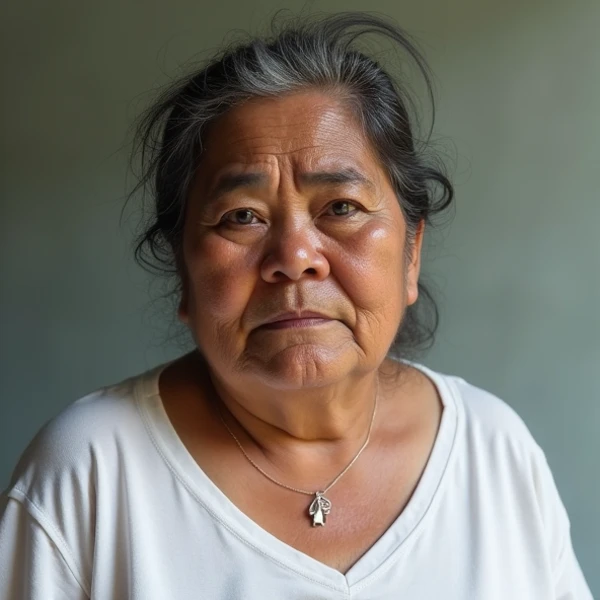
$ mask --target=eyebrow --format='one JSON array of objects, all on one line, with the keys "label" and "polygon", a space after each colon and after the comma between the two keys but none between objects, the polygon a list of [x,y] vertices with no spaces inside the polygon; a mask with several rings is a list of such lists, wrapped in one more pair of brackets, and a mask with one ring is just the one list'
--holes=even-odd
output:
[{"label": "eyebrow", "polygon": [[[375,187],[372,181],[356,169],[349,167],[340,170],[332,171],[326,171],[306,172],[299,175],[300,182],[308,186],[331,185],[357,184],[372,189]],[[254,172],[233,174],[231,173],[222,175],[209,194],[211,200],[216,199],[224,195],[243,188],[255,187],[266,184],[269,178],[266,173]]]},{"label": "eyebrow", "polygon": [[356,169],[350,167],[335,171],[323,171],[302,173],[299,177],[300,181],[308,185],[332,185],[355,184],[362,185],[371,189],[374,188],[373,182]]},{"label": "eyebrow", "polygon": [[265,183],[268,181],[268,177],[265,173],[253,172],[247,173],[232,174],[234,173],[225,174],[219,178],[217,183],[210,192],[210,198],[215,199],[221,196],[241,188],[254,187]]}]

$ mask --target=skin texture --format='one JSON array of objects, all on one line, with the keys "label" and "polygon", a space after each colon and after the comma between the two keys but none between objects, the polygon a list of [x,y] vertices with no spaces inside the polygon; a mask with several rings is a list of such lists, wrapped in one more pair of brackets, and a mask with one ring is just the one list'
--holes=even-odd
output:
[{"label": "skin texture", "polygon": [[[308,91],[274,99],[252,100],[226,113],[207,133],[204,153],[189,195],[184,227],[180,318],[188,325],[200,352],[184,357],[165,370],[159,382],[164,405],[178,434],[206,473],[240,509],[279,539],[345,572],[398,516],[413,491],[430,454],[442,408],[431,381],[414,370],[385,359],[407,306],[416,301],[423,227],[409,241],[402,212],[384,171],[350,111],[333,95],[319,91]],[[327,521],[327,538],[310,527],[305,513],[310,499],[272,484],[246,461],[218,418],[219,410],[253,459],[276,479],[305,490],[322,489],[347,465],[365,439],[377,394],[378,408],[369,446],[359,460],[329,493],[338,516]],[[379,507],[365,515],[365,505]]]}]

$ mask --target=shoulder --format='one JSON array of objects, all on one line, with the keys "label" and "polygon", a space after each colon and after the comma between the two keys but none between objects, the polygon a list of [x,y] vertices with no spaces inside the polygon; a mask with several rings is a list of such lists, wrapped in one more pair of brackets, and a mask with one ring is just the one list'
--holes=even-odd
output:
[{"label": "shoulder", "polygon": [[104,387],[73,402],[41,428],[24,451],[12,475],[8,493],[25,495],[31,502],[47,505],[57,496],[56,490],[61,489],[60,495],[71,493],[71,498],[93,490],[98,469],[115,462],[123,447],[135,440],[137,434],[143,435],[144,427],[137,408],[136,393],[152,371]]},{"label": "shoulder", "polygon": [[83,589],[89,584],[94,548],[95,529],[97,517],[99,480],[102,472],[119,470],[119,455],[127,441],[140,426],[135,399],[136,389],[145,376],[138,376],[116,384],[102,388],[75,401],[41,428],[24,451],[13,473],[10,484],[3,494],[0,518],[0,528],[4,533],[3,550],[12,554],[22,548],[22,538],[27,530],[31,536],[36,532],[36,550],[39,554],[45,548],[44,560],[60,555]]},{"label": "shoulder", "polygon": [[447,420],[453,420],[455,424],[455,437],[453,455],[455,459],[472,474],[484,475],[493,479],[493,485],[498,485],[502,482],[510,482],[510,486],[519,484],[535,495],[536,480],[539,473],[548,471],[547,459],[544,452],[519,414],[508,402],[491,392],[469,382],[458,376],[441,373],[418,365],[435,383],[444,404]]},{"label": "shoulder", "polygon": [[4,493],[5,506],[0,521],[9,519],[11,514],[20,514],[42,530],[64,557],[70,556],[74,571],[83,574],[82,582],[90,574],[99,512],[106,509],[118,493],[117,483],[124,478],[123,472],[136,472],[136,461],[143,460],[150,448],[146,428],[138,407],[138,397],[145,396],[158,377],[152,375],[162,367],[158,367],[145,373],[102,388],[73,402],[40,429],[23,453],[15,469],[9,486]]},{"label": "shoulder", "polygon": [[60,470],[75,468],[89,457],[88,452],[111,436],[122,423],[121,419],[131,420],[135,409],[133,398],[135,380],[131,379],[116,385],[104,387],[73,402],[42,427],[28,445],[21,457],[12,479],[21,476],[23,471],[34,464],[47,474]]},{"label": "shoulder", "polygon": [[508,445],[530,453],[541,453],[541,450],[523,419],[509,403],[492,393],[473,384],[458,376],[429,371],[437,378],[437,383],[445,388],[447,394],[451,396],[462,419],[464,428],[464,434],[476,441],[495,445],[502,444]]},{"label": "shoulder", "polygon": [[544,452],[523,420],[509,404],[492,393],[470,383],[459,377],[440,373],[426,369],[440,390],[445,405],[454,411],[456,424],[456,440],[454,446],[454,461],[460,471],[475,480],[488,491],[493,490],[495,499],[504,499],[507,506],[511,504],[511,498],[519,498],[520,510],[529,505],[531,512],[544,519],[545,506],[551,505],[556,512],[565,511],[557,497],[553,478]]},{"label": "shoulder", "polygon": [[500,519],[504,513],[507,526],[516,515],[518,519],[517,531],[521,540],[530,535],[531,544],[541,544],[553,574],[558,595],[574,593],[577,598],[591,598],[572,547],[569,518],[544,452],[534,438],[524,421],[508,403],[495,395],[456,376],[439,373],[425,368],[449,403],[453,403],[457,416],[460,448],[456,455],[457,472],[467,478],[472,477],[475,485],[465,487],[471,495],[471,503],[476,496],[485,507],[494,506],[495,518]]}]

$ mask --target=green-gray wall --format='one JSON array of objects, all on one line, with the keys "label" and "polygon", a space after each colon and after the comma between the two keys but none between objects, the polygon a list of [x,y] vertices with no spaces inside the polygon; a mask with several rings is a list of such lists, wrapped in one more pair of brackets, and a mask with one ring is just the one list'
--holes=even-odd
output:
[{"label": "green-gray wall", "polygon": [[[392,15],[419,38],[436,74],[439,101],[438,138],[454,144],[457,207],[454,222],[430,244],[426,269],[439,289],[443,320],[437,345],[425,361],[437,369],[458,374],[504,398],[521,414],[546,452],[571,519],[575,547],[591,587],[600,595],[599,443],[597,433],[600,417],[600,196],[598,192],[600,117],[600,6],[599,0],[355,0],[310,2],[310,10],[376,10]],[[153,87],[161,83],[194,53],[215,47],[231,28],[258,28],[276,8],[301,8],[301,2],[192,1],[4,2],[0,26],[2,52],[0,267],[0,488],[6,484],[15,461],[32,435],[45,421],[81,394],[181,353],[182,345],[174,338],[168,308],[154,300],[161,293],[133,263],[130,250],[131,221],[119,222],[124,193],[132,179],[126,180],[126,131]]]}]

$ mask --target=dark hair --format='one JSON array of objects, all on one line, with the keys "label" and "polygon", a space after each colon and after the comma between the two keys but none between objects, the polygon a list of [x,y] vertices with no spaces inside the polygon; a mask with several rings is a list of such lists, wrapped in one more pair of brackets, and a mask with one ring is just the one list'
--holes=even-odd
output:
[{"label": "dark hair", "polygon": [[[433,112],[434,103],[430,72],[421,54],[403,30],[386,18],[365,13],[342,13],[322,18],[292,19],[282,23],[275,18],[270,36],[252,38],[222,51],[205,66],[171,84],[142,116],[137,126],[132,158],[140,161],[139,181],[132,194],[142,189],[150,192],[153,200],[151,216],[138,240],[135,256],[141,265],[165,273],[177,275],[179,271],[185,203],[189,187],[203,149],[203,138],[208,126],[229,109],[251,98],[277,96],[312,87],[328,90],[348,103],[378,155],[395,191],[407,223],[408,242],[412,241],[420,220],[430,224],[432,216],[446,209],[452,203],[453,187],[436,160],[427,154],[429,135],[422,145],[417,142],[415,114],[408,114],[416,105],[408,92],[406,82],[394,80],[376,60],[357,48],[358,42],[366,36],[379,35],[409,56],[424,81]],[[393,346],[394,353],[406,355],[417,349],[431,345],[438,322],[437,306],[427,288],[419,281],[419,300],[407,310]],[[178,276],[176,291],[181,290]]]}]

